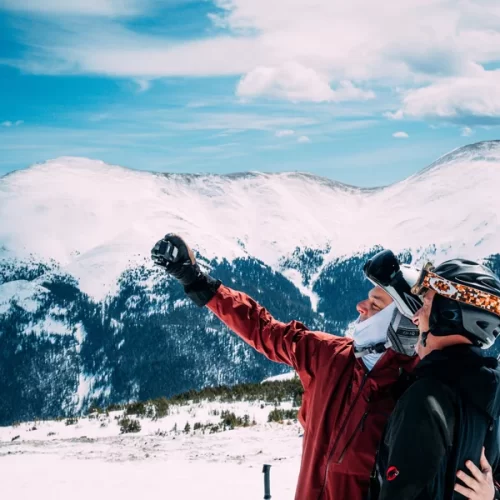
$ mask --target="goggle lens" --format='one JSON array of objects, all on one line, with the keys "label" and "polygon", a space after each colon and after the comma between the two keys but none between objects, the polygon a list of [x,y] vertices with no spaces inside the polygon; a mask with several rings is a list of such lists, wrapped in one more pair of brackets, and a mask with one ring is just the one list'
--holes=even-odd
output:
[{"label": "goggle lens", "polygon": [[384,286],[389,286],[400,268],[399,263],[392,251],[388,250],[384,250],[375,255],[373,258],[367,261],[364,267],[364,272],[367,277]]}]

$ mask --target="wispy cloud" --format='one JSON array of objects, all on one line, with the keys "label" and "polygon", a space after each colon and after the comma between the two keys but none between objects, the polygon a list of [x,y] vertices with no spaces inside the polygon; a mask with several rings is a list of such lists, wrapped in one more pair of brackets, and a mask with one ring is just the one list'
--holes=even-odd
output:
[{"label": "wispy cloud", "polygon": [[[152,0],[77,0],[70,2],[59,0],[0,0],[0,6],[6,9],[53,15],[25,25],[20,38],[26,49],[22,59],[3,61],[29,72],[45,74],[94,74],[135,79],[143,90],[147,90],[147,79],[175,76],[197,77],[234,75],[241,78],[235,89],[239,97],[281,99],[297,102],[339,102],[375,99],[374,89],[401,86],[412,89],[403,97],[402,105],[392,116],[396,118],[433,116],[439,119],[448,119],[458,114],[489,116],[498,114],[495,88],[499,80],[493,71],[481,72],[481,64],[500,60],[500,34],[493,29],[492,19],[499,18],[498,5],[494,0],[471,1],[457,4],[435,0],[414,0],[389,0],[382,10],[370,0],[355,0],[354,4],[318,0],[312,10],[308,0],[274,0],[271,13],[267,0],[213,0],[214,7],[209,16],[216,30],[199,32],[187,40],[171,39],[154,31],[134,29],[133,24],[123,22],[122,17],[149,14],[160,4]],[[392,8],[398,10],[398,24],[387,18],[385,11]],[[473,89],[486,93],[489,97],[482,100],[474,95]],[[182,0],[172,0],[165,9],[178,4]],[[432,110],[442,97],[442,104]]]},{"label": "wispy cloud", "polygon": [[300,136],[297,140],[298,143],[303,144],[310,143],[311,141],[309,137],[307,136]]},{"label": "wispy cloud", "polygon": [[172,127],[179,130],[220,130],[229,131],[254,130],[273,131],[280,127],[287,126],[308,126],[318,124],[317,120],[305,117],[289,116],[268,116],[249,113],[204,113],[197,115],[188,121],[170,122],[167,121],[159,122],[168,127]]},{"label": "wispy cloud", "polygon": [[276,137],[284,137],[291,136],[295,134],[295,131],[293,130],[286,129],[284,130],[278,130],[275,134]]},{"label": "wispy cloud", "polygon": [[469,137],[473,135],[474,133],[474,131],[469,127],[463,127],[461,130],[461,136],[465,137]]},{"label": "wispy cloud", "polygon": [[151,88],[151,81],[146,79],[136,79],[135,81],[138,86],[138,92],[140,93],[145,92]]},{"label": "wispy cloud", "polygon": [[[469,116],[489,119],[500,118],[500,79],[497,71],[484,71],[484,65],[500,61],[499,7],[497,0],[470,0],[458,3],[439,0],[387,0],[384,10],[371,0],[356,0],[352,3],[317,0],[312,10],[309,0],[274,0],[271,12],[268,0],[212,0],[203,4],[213,5],[213,12],[203,11],[204,22],[212,22],[213,29],[204,29],[185,38],[175,37],[157,29],[149,29],[146,22],[129,22],[131,18],[143,21],[160,9],[164,13],[188,0],[72,0],[0,0],[0,9],[29,14],[27,21],[20,19],[16,29],[19,43],[23,45],[22,56],[5,58],[1,62],[35,74],[86,74],[131,79],[137,83],[139,92],[149,91],[151,79],[167,77],[200,77],[233,76],[238,80],[233,92],[242,99],[260,99],[310,103],[338,103],[383,99],[396,87],[408,89],[388,105],[393,111],[385,116],[395,119],[431,119],[443,121],[461,120]],[[397,9],[399,22],[395,23],[386,14],[387,9]]]},{"label": "wispy cloud", "polygon": [[19,27],[22,31],[22,40],[29,48],[24,59],[4,60],[4,63],[19,67],[26,72],[37,74],[94,74],[138,80],[144,80],[163,77],[194,77],[240,75],[252,70],[259,64],[259,54],[254,52],[254,39],[221,36],[200,40],[173,40],[153,35],[135,32],[115,19],[110,20],[105,18],[93,19],[71,17],[63,22],[57,22],[61,18],[49,19],[40,19],[35,23],[19,23]]},{"label": "wispy cloud", "polygon": [[7,128],[20,126],[20,125],[24,124],[24,121],[22,120],[19,120],[15,121],[5,121],[0,123],[0,125]]},{"label": "wispy cloud", "polygon": [[394,133],[391,135],[395,138],[401,139],[405,139],[409,138],[409,136],[406,132],[402,131],[399,131]]}]

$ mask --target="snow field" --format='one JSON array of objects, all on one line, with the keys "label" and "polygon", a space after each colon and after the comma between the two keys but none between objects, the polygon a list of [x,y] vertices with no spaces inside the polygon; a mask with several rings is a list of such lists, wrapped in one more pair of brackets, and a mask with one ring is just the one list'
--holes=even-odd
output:
[{"label": "snow field", "polygon": [[[293,499],[300,462],[302,429],[297,422],[279,423],[267,423],[268,415],[275,406],[258,402],[221,403],[217,402],[205,402],[180,406],[171,406],[169,415],[156,421],[140,417],[141,432],[133,434],[121,434],[118,419],[124,415],[121,411],[81,418],[74,424],[66,425],[66,420],[29,422],[9,427],[0,428],[0,455],[4,480],[2,491],[7,498],[29,499],[33,498],[82,500],[106,498],[136,499],[145,494],[185,500],[207,498],[248,500],[263,497],[263,464],[271,464],[271,490],[273,499]],[[257,425],[214,433],[193,431],[195,423],[219,423],[222,411],[229,411],[240,417],[248,415]],[[291,409],[291,403],[282,403],[278,408]],[[189,433],[182,432],[187,423],[192,427]]]}]

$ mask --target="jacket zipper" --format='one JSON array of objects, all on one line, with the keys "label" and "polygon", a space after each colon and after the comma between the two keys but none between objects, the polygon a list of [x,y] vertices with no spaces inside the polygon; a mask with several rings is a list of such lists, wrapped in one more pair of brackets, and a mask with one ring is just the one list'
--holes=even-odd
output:
[{"label": "jacket zipper", "polygon": [[337,463],[341,464],[343,460],[347,450],[350,445],[356,436],[359,430],[363,431],[364,429],[364,425],[368,412],[365,412],[362,417],[361,421],[359,423],[343,449]]},{"label": "jacket zipper", "polygon": [[346,416],[336,439],[328,456],[326,468],[324,478],[323,486],[317,500],[320,500],[323,495],[326,485],[328,475],[329,467],[332,457],[337,445],[340,438],[347,424],[349,417],[359,398],[361,394],[363,388],[369,375],[369,372],[365,372],[357,394],[353,402],[349,411]]}]

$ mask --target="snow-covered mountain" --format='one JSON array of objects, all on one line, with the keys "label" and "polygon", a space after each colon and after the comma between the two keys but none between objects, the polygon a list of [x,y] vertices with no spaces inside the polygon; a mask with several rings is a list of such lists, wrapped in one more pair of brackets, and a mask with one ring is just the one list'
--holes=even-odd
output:
[{"label": "snow-covered mountain", "polygon": [[208,259],[252,256],[278,269],[280,260],[298,248],[330,249],[324,263],[333,259],[369,249],[378,244],[398,250],[423,248],[434,245],[440,250],[480,257],[498,252],[500,240],[500,200],[498,193],[500,182],[500,140],[467,146],[446,155],[422,172],[394,185],[377,189],[360,189],[304,173],[213,175],[160,174],[135,171],[82,158],[62,158],[7,175],[0,179],[0,257],[35,258],[41,261],[54,260],[79,281],[81,290],[100,300],[115,287],[117,279],[127,267],[148,261],[150,248],[165,232],[177,232],[185,236],[192,246]]},{"label": "snow-covered mountain", "polygon": [[303,173],[212,175],[161,174],[135,171],[87,159],[61,158],[0,177],[0,347],[7,361],[0,365],[0,396],[3,400],[0,421],[75,412],[88,406],[92,401],[107,402],[167,395],[205,385],[261,379],[284,371],[247,348],[205,310],[199,310],[186,301],[180,288],[151,265],[149,254],[154,242],[167,232],[183,234],[212,273],[227,284],[251,293],[281,320],[300,319],[312,328],[339,333],[356,314],[353,306],[369,288],[360,271],[364,261],[379,246],[391,248],[408,261],[441,260],[452,255],[486,260],[500,272],[500,196],[500,141],[490,141],[457,149],[404,181],[383,188],[362,189]]}]

